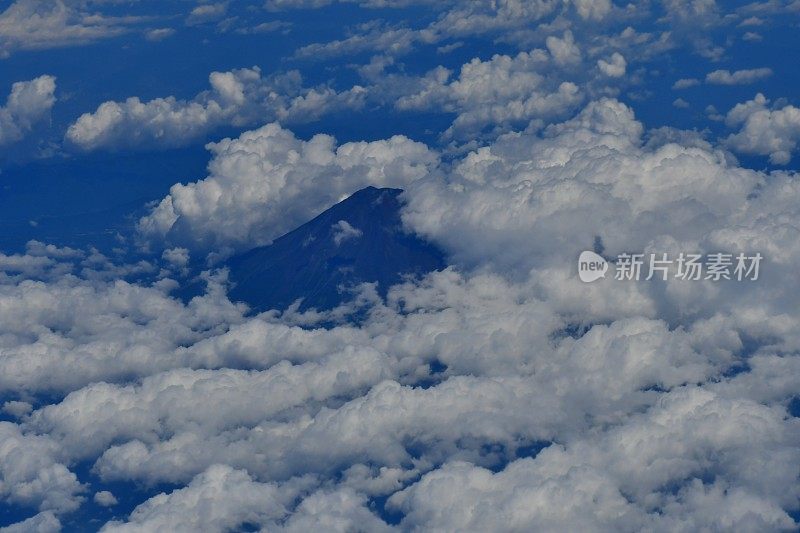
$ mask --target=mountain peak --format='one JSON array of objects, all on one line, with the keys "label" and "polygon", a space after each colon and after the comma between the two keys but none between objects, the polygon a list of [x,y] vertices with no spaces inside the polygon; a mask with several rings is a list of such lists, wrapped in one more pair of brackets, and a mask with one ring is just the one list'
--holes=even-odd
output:
[{"label": "mountain peak", "polygon": [[329,309],[349,299],[342,289],[366,282],[377,282],[379,291],[383,296],[390,285],[400,282],[405,275],[420,275],[445,267],[443,254],[434,246],[403,230],[400,214],[402,189],[368,187],[356,192],[296,229],[275,240],[272,244],[254,249],[232,258],[228,262],[234,286],[229,293],[232,299],[246,302],[257,311],[285,308],[302,297],[301,309]]}]

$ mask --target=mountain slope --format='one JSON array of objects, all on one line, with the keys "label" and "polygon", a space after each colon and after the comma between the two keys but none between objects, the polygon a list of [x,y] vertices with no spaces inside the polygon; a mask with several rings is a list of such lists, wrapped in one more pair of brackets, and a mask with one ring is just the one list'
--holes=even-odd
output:
[{"label": "mountain slope", "polygon": [[445,267],[443,255],[438,249],[415,236],[403,232],[400,216],[400,189],[366,187],[293,231],[277,239],[270,245],[254,249],[232,258],[228,262],[234,286],[230,292],[231,299],[245,302],[258,311],[284,308],[303,297],[301,308],[330,309],[348,298],[340,289],[364,282],[377,282],[381,295],[391,285],[400,281],[404,275],[419,275]]}]

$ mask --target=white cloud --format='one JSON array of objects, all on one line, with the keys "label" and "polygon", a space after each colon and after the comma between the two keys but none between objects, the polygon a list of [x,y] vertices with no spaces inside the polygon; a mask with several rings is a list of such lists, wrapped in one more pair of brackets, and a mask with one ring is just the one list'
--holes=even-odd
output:
[{"label": "white cloud", "polygon": [[791,105],[786,105],[779,109],[770,109],[766,106],[769,102],[760,92],[753,100],[737,105],[729,111],[726,117],[726,124],[731,127],[741,127],[738,132],[729,136],[726,140],[726,144],[736,151],[748,154],[768,155],[773,164],[784,165],[789,163],[800,139],[800,109]]},{"label": "white cloud", "polygon": [[682,24],[693,25],[708,26],[718,22],[719,12],[719,7],[714,0],[664,0],[662,3],[668,17]]},{"label": "white cloud", "polygon": [[74,473],[70,472],[66,466],[58,461],[59,452],[57,443],[45,436],[24,435],[16,424],[0,421],[0,498],[8,503],[34,507],[41,511],[67,512],[78,508],[82,500],[81,494],[84,490]]},{"label": "white cloud", "polygon": [[56,100],[54,94],[56,85],[54,76],[44,75],[29,81],[19,82],[14,83],[4,106],[0,107],[0,147],[20,141],[37,125],[49,117],[51,109]]},{"label": "white cloud", "polygon": [[17,50],[42,49],[86,44],[101,39],[117,36],[127,31],[127,24],[135,22],[135,18],[104,17],[100,15],[89,15],[81,11],[75,3],[62,0],[17,0],[0,14],[0,56],[6,56]]},{"label": "white cloud", "polygon": [[[93,281],[77,279],[68,269],[65,273],[57,271],[49,281],[18,281],[4,279],[0,289],[0,308],[4,318],[0,327],[0,335],[5,341],[0,362],[0,391],[17,394],[70,391],[95,381],[122,379],[126,376],[147,375],[155,371],[182,366],[191,365],[181,353],[172,358],[162,357],[183,343],[196,341],[236,322],[242,312],[225,299],[219,284],[213,282],[210,293],[185,306],[164,294],[173,286],[145,287],[123,281],[103,282],[101,278]],[[93,277],[97,275],[96,271],[90,270],[84,274]],[[51,371],[55,365],[61,370],[56,373]]]},{"label": "white cloud", "polygon": [[265,8],[270,11],[276,11],[294,9],[307,9],[323,7],[333,3],[334,0],[268,0],[265,4]]},{"label": "white cloud", "polygon": [[333,531],[342,533],[359,530],[381,533],[394,531],[394,529],[372,513],[369,508],[366,496],[348,488],[334,490],[320,490],[306,497],[297,507],[283,527],[277,526],[272,530],[300,533],[311,531]]},{"label": "white cloud", "polygon": [[52,511],[45,511],[23,521],[0,529],[4,533],[59,533],[62,529],[62,524]]},{"label": "white cloud", "polygon": [[354,227],[344,220],[340,220],[331,227],[334,232],[333,238],[336,245],[338,246],[346,240],[357,239],[363,235],[363,232],[359,229]]},{"label": "white cloud", "polygon": [[369,185],[381,187],[402,187],[426,175],[437,163],[437,156],[424,145],[399,135],[382,141],[348,143],[338,146],[332,137],[319,134],[305,142],[277,124],[270,124],[257,130],[246,132],[236,139],[228,139],[208,145],[214,156],[209,165],[209,175],[206,179],[186,185],[176,184],[152,212],[138,222],[140,235],[148,239],[161,239],[194,248],[238,248],[267,243],[315,216],[344,196]]},{"label": "white cloud", "polygon": [[[409,388],[390,380],[374,386],[365,396],[357,396],[365,389],[349,376],[359,372],[377,377],[367,353],[327,358],[322,364],[293,367],[283,364],[259,374],[229,371],[177,372],[149,377],[141,388],[96,385],[72,395],[60,405],[48,407],[32,418],[32,427],[65,442],[66,452],[93,455],[115,441],[95,465],[105,479],[133,478],[152,483],[160,481],[182,482],[218,461],[236,466],[265,479],[281,479],[301,471],[325,473],[367,461],[397,469],[411,460],[403,445],[412,435],[425,454],[412,464],[419,468],[453,454],[472,461],[487,462],[498,458],[479,451],[487,439],[507,448],[500,457],[529,442],[571,433],[585,427],[587,411],[599,419],[614,420],[621,416],[619,409],[651,403],[641,389],[656,381],[668,388],[687,381],[703,380],[715,372],[690,346],[699,339],[670,331],[658,321],[634,320],[596,329],[580,340],[565,342],[557,353],[528,351],[531,344],[546,345],[554,324],[542,324],[534,301],[514,309],[515,290],[476,280],[465,287],[443,283],[420,291],[410,288],[400,296],[416,305],[401,332],[384,331],[373,342],[379,347],[384,341],[402,368],[415,364],[411,356],[438,357],[455,376],[431,389]],[[349,389],[354,399],[319,410],[303,396],[311,391],[317,402],[344,397]],[[195,401],[198,395],[227,409],[211,414]],[[338,392],[314,383],[313,372],[339,388]],[[253,405],[253,395],[274,398],[275,404]],[[386,329],[387,317],[377,317],[370,329]],[[435,309],[446,298],[462,317],[454,316],[455,309]],[[294,413],[292,420],[271,419],[281,413]],[[460,376],[488,373],[498,373],[494,378]],[[88,434],[93,447],[85,448]]]},{"label": "white cloud", "polygon": [[678,98],[673,101],[672,105],[677,108],[684,109],[690,108],[690,104],[685,100],[681,98]]},{"label": "white cloud", "polygon": [[[641,150],[642,125],[636,121],[630,108],[614,100],[605,99],[591,103],[575,119],[547,128],[542,138],[534,134],[507,134],[491,145],[472,152],[456,164],[448,180],[423,180],[410,186],[404,221],[417,231],[439,243],[463,265],[492,264],[504,272],[510,269],[526,274],[529,269],[570,255],[591,247],[594,236],[599,234],[611,254],[626,248],[643,248],[659,235],[669,235],[682,240],[691,236],[680,229],[688,218],[698,221],[691,234],[695,237],[711,229],[736,206],[741,205],[760,179],[756,173],[728,167],[724,154],[670,144],[651,150]],[[677,205],[688,210],[676,218],[670,214]]]},{"label": "white cloud", "polygon": [[744,19],[741,23],[740,21],[739,26],[758,26],[762,25],[766,22],[765,21],[755,16],[754,16]]},{"label": "white cloud", "polygon": [[214,129],[223,125],[242,126],[274,119],[290,122],[300,122],[314,120],[326,113],[334,110],[361,107],[365,91],[358,85],[340,94],[327,87],[303,88],[301,76],[295,71],[275,76],[262,77],[259,67],[223,72],[212,72],[209,76],[210,89],[200,93],[192,100],[179,100],[172,96],[144,102],[134,96],[122,102],[107,101],[101,104],[94,113],[85,113],[69,126],[65,140],[84,150],[127,147],[168,147],[179,146],[204,136]]},{"label": "white cloud", "polygon": [[[553,444],[534,459],[520,459],[496,474],[464,463],[452,463],[423,477],[418,483],[392,497],[389,504],[405,512],[404,528],[455,530],[494,530],[506,528],[523,530],[586,529],[637,530],[758,529],[767,530],[791,528],[795,523],[774,501],[790,502],[797,492],[794,481],[798,468],[781,472],[785,460],[799,453],[791,443],[798,422],[783,425],[781,412],[752,402],[725,400],[698,389],[690,388],[667,394],[661,403],[645,415],[635,416],[622,427],[612,429],[595,440],[590,438],[564,447]],[[711,457],[718,467],[714,480],[704,485],[699,479],[685,485],[673,495],[662,488],[701,472]],[[753,455],[743,451],[740,445],[753,437],[758,443]],[[771,500],[763,496],[770,492]]]},{"label": "white cloud", "polygon": [[403,96],[397,100],[397,108],[403,110],[436,109],[457,112],[456,119],[444,135],[458,139],[473,139],[478,136],[487,128],[492,128],[495,133],[517,126],[525,127],[532,121],[562,116],[575,107],[584,97],[576,84],[569,82],[556,82],[546,75],[551,59],[542,49],[529,52],[522,52],[516,56],[496,55],[486,61],[474,59],[462,66],[458,78],[451,80],[449,71],[440,67],[430,72],[421,82],[421,87],[417,92]]},{"label": "white cloud", "polygon": [[724,69],[712,71],[706,75],[706,83],[726,85],[734,85],[749,84],[754,82],[771,76],[773,72],[770,68],[759,68],[755,69],[738,70],[731,73],[729,70]]},{"label": "white cloud", "polygon": [[572,32],[567,30],[561,38],[554,36],[547,37],[546,42],[546,46],[556,64],[561,65],[575,64],[581,62],[581,50],[575,42]]},{"label": "white cloud", "polygon": [[678,80],[673,84],[672,89],[683,89],[698,85],[699,85],[700,81],[695,78],[683,78]]},{"label": "white cloud", "polygon": [[22,401],[15,401],[11,400],[13,401],[8,401],[3,404],[3,412],[15,417],[20,418],[25,415],[29,414],[33,409],[33,407],[30,403]]},{"label": "white cloud", "polygon": [[186,20],[186,25],[197,25],[218,20],[224,16],[227,10],[227,2],[221,2],[215,3],[204,3],[193,8],[190,12]]},{"label": "white cloud", "polygon": [[593,20],[602,20],[611,12],[612,4],[610,0],[573,0],[574,3],[580,17],[584,19]]},{"label": "white cloud", "polygon": [[[207,294],[184,305],[166,295],[175,282],[164,278],[147,287],[121,281],[120,273],[143,267],[111,265],[103,257],[32,243],[25,254],[0,258],[0,363],[0,383],[19,422],[0,426],[24,461],[0,461],[16,482],[1,498],[61,512],[78,503],[83,492],[67,465],[88,464],[101,481],[170,482],[176,489],[150,498],[125,518],[105,525],[109,531],[250,527],[281,531],[388,529],[380,514],[383,497],[401,529],[486,530],[502,529],[765,530],[797,527],[787,513],[797,508],[800,420],[787,413],[787,403],[799,393],[800,312],[790,287],[798,285],[800,190],[795,173],[748,171],[696,133],[663,129],[646,131],[628,106],[608,98],[594,101],[573,118],[545,128],[509,133],[444,165],[428,147],[404,138],[340,145],[325,135],[304,141],[274,124],[214,145],[207,180],[173,188],[170,196],[141,223],[145,237],[233,247],[273,237],[367,183],[406,187],[405,225],[441,245],[451,255],[451,268],[392,288],[384,302],[366,285],[357,302],[326,313],[270,312],[248,318],[226,300],[221,278],[211,278]],[[578,252],[599,244],[610,257],[622,251],[762,251],[769,261],[758,284],[579,282],[573,270]],[[763,96],[729,113],[733,125],[767,109]],[[162,261],[181,265],[187,254],[171,243]],[[24,492],[29,479],[43,480],[36,492]]]},{"label": "white cloud", "polygon": [[172,28],[155,28],[145,32],[145,38],[149,41],[153,41],[155,42],[163,40],[175,34],[175,30]]},{"label": "white cloud", "polygon": [[176,248],[165,249],[162,255],[162,259],[169,263],[171,265],[177,267],[185,267],[189,261],[189,250],[185,248],[180,248],[176,247]]},{"label": "white cloud", "polygon": [[[668,28],[645,33],[631,27],[609,32],[611,24],[639,26],[640,9],[606,2],[505,1],[436,3],[442,15],[422,29],[371,23],[336,42],[305,48],[312,56],[384,49],[361,73],[376,86],[339,93],[324,87],[304,88],[296,74],[265,78],[256,68],[211,74],[210,89],[188,100],[107,102],[72,125],[66,139],[84,149],[180,145],[225,125],[237,127],[313,119],[328,110],[357,107],[376,90],[400,109],[445,111],[456,116],[445,138],[474,141],[470,152],[441,154],[405,137],[340,144],[325,134],[302,140],[276,123],[212,145],[207,178],[174,188],[138,224],[140,236],[156,253],[149,264],[117,265],[98,254],[30,243],[24,253],[0,254],[0,380],[4,412],[17,423],[0,423],[0,501],[39,513],[15,529],[57,531],[60,517],[91,496],[100,505],[114,504],[115,496],[90,485],[94,480],[176,484],[104,527],[108,531],[228,529],[377,531],[395,529],[380,518],[382,500],[403,529],[482,530],[786,530],[798,527],[786,513],[797,509],[800,420],[786,412],[789,401],[800,394],[800,316],[791,287],[798,286],[800,191],[796,173],[749,171],[698,132],[663,128],[646,131],[628,106],[609,98],[625,83],[643,83],[642,59],[686,41],[712,58],[725,52],[710,39],[694,39],[727,20],[713,1],[666,1]],[[268,242],[365,185],[405,187],[404,229],[419,232],[449,253],[451,268],[391,289],[385,302],[364,286],[357,302],[327,313],[274,311],[250,318],[226,299],[224,274],[207,274],[207,293],[185,304],[168,296],[197,252],[236,250]],[[597,244],[610,256],[622,251],[762,251],[768,260],[758,284],[664,283],[580,284],[573,270],[577,253]],[[800,138],[796,107],[758,97],[729,111],[727,148],[788,162]],[[392,77],[390,68],[404,68],[396,56],[415,48],[475,35],[530,51],[471,60],[454,74],[441,66],[420,79]],[[4,44],[10,49],[90,41],[125,29],[123,23],[75,18],[71,7],[65,22]],[[4,107],[42,112],[6,114],[23,135],[49,112],[48,91],[30,88],[34,105]],[[741,83],[765,75],[758,70],[709,73],[707,82]],[[366,229],[338,221],[329,237],[342,246]],[[363,7],[396,7],[408,1],[367,0]],[[221,16],[213,5],[203,3],[194,18]],[[135,283],[120,278],[136,271],[157,280]],[[273,7],[315,7],[313,2],[273,2]],[[80,480],[69,470],[86,464],[92,475]],[[564,121],[585,98],[595,100],[571,119]],[[701,83],[688,77],[674,83],[675,90]],[[79,35],[78,22],[101,33]]]},{"label": "white cloud", "polygon": [[295,53],[295,56],[300,58],[319,59],[376,50],[393,55],[401,55],[409,52],[417,44],[421,41],[437,41],[431,36],[403,27],[391,27],[377,21],[372,21],[360,25],[357,32],[348,37],[324,43],[314,43],[300,47]]},{"label": "white cloud", "polygon": [[176,490],[169,494],[160,494],[143,503],[131,512],[128,522],[111,522],[100,530],[105,532],[163,531],[188,532],[203,529],[211,531],[227,531],[236,529],[244,525],[257,525],[272,519],[282,518],[286,513],[285,507],[290,503],[298,490],[279,489],[276,485],[257,483],[245,471],[235,470],[223,465],[215,465],[197,477],[184,488]]},{"label": "white cloud", "polygon": [[261,34],[282,31],[282,33],[287,33],[292,26],[292,23],[284,21],[279,21],[278,20],[260,23],[253,26],[236,28],[235,32],[241,34],[246,35]]},{"label": "white cloud", "polygon": [[[57,437],[62,444],[62,449],[74,460],[98,455],[114,443],[138,440],[158,443],[158,435],[179,435],[212,438],[228,430],[255,426],[260,422],[288,410],[299,409],[312,402],[323,402],[332,397],[343,397],[352,391],[370,387],[391,374],[388,360],[373,349],[349,349],[323,357],[321,361],[295,365],[283,362],[263,371],[217,370],[196,370],[182,369],[157,374],[144,379],[141,385],[136,387],[97,383],[70,394],[61,403],[43,408],[31,416],[27,426]],[[165,476],[183,476],[184,472],[177,468],[170,472],[164,471]],[[270,398],[270,402],[252,403],[254,397]],[[207,402],[212,402],[219,407],[208,413]],[[198,396],[207,399],[202,403],[197,402]]]},{"label": "white cloud", "polygon": [[[117,532],[163,530],[187,532],[203,529],[226,531],[243,527],[260,527],[264,530],[299,533],[319,530],[345,532],[357,529],[380,532],[393,530],[366,507],[366,497],[348,488],[333,490],[321,490],[306,494],[315,484],[313,479],[297,478],[284,483],[258,483],[247,472],[220,465],[215,465],[196,477],[184,488],[154,497],[136,508],[127,522],[110,522],[100,531]],[[301,500],[292,513],[290,509],[295,499]]]},{"label": "white cloud", "polygon": [[[553,25],[559,29],[570,26],[572,21],[602,23],[610,19],[614,6],[609,0],[578,0],[559,2],[543,0],[479,0],[468,2],[434,2],[430,0],[355,0],[367,7],[402,7],[413,3],[427,4],[440,12],[438,18],[425,26],[414,28],[398,25],[389,26],[373,21],[357,26],[349,36],[323,43],[315,43],[299,48],[297,56],[307,58],[320,58],[371,51],[379,51],[384,54],[393,55],[405,54],[419,46],[438,44],[448,40],[480,36],[494,36],[501,40],[511,42],[523,48],[529,47],[532,42],[541,42],[536,30],[540,26],[547,27],[554,17],[560,23]],[[567,28],[568,37],[553,37],[547,48],[553,47],[561,61],[574,65],[576,55],[581,54],[571,36],[571,31]],[[266,5],[274,7],[317,7],[330,4],[330,0],[274,0]]]},{"label": "white cloud", "polygon": [[613,77],[620,77],[625,75],[627,63],[624,57],[619,52],[614,52],[608,61],[601,59],[597,62],[598,67],[606,76]]},{"label": "white cloud", "polygon": [[114,506],[118,504],[118,500],[111,492],[107,491],[100,491],[94,494],[93,500],[99,505],[106,507]]}]

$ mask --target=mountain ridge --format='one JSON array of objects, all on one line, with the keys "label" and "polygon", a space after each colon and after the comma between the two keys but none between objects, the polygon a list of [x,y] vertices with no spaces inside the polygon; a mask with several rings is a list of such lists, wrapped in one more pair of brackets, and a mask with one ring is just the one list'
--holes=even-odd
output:
[{"label": "mountain ridge", "polygon": [[346,288],[365,282],[377,282],[379,293],[384,297],[388,287],[401,281],[406,275],[417,276],[445,267],[444,254],[433,245],[403,230],[400,214],[402,189],[369,187],[358,191],[297,228],[276,239],[269,245],[258,247],[228,259],[232,287],[228,294],[232,300],[246,302],[253,310],[284,309],[301,298],[300,311],[315,308],[319,310],[330,309],[347,300]]}]

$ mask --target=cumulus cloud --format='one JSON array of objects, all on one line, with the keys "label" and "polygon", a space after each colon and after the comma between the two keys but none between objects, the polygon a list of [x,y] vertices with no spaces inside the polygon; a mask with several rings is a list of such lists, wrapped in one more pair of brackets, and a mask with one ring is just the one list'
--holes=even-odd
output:
[{"label": "cumulus cloud", "polygon": [[245,472],[221,465],[215,465],[192,481],[188,486],[168,494],[162,494],[151,499],[134,509],[127,523],[111,522],[101,529],[105,532],[164,531],[188,532],[203,529],[214,531],[230,531],[245,525],[258,525],[269,519],[277,519],[286,514],[285,507],[295,495],[297,490],[282,490],[274,485],[257,483]]},{"label": "cumulus cloud", "polygon": [[613,77],[620,77],[624,75],[626,71],[627,63],[624,57],[617,52],[614,52],[608,61],[601,59],[597,62],[598,67],[606,76]]},{"label": "cumulus cloud", "polygon": [[579,63],[581,59],[581,53],[580,49],[575,42],[572,32],[567,30],[561,38],[554,36],[547,37],[546,42],[547,48],[556,64],[563,65]]},{"label": "cumulus cloud", "polygon": [[673,101],[672,105],[677,108],[684,109],[690,108],[690,104],[685,100],[681,98],[678,98]]},{"label": "cumulus cloud", "polygon": [[707,74],[705,79],[706,83],[726,85],[734,85],[749,84],[754,82],[771,76],[773,72],[770,68],[760,68],[754,69],[739,70],[732,72],[726,69],[716,70]]},{"label": "cumulus cloud", "polygon": [[601,0],[597,1],[589,0],[572,0],[580,17],[587,20],[601,20],[607,16],[611,11],[612,5],[610,0]]},{"label": "cumulus cloud", "polygon": [[0,499],[8,503],[34,507],[41,511],[65,512],[77,509],[83,499],[81,495],[84,489],[73,472],[58,460],[59,451],[56,442],[45,436],[25,435],[17,425],[7,422],[0,422]]},{"label": "cumulus cloud", "polygon": [[44,75],[29,81],[19,82],[14,83],[4,106],[0,106],[0,147],[20,141],[38,124],[48,118],[55,101],[54,93],[56,88],[55,77]]},{"label": "cumulus cloud", "polygon": [[[435,21],[423,31],[423,36],[430,34],[451,37],[460,37],[513,31],[534,23],[556,12],[558,6],[550,2],[539,0],[528,2],[521,2],[514,0],[502,0],[496,3],[489,0],[481,0],[467,3],[456,2]],[[583,9],[583,13],[588,16],[592,10]]]},{"label": "cumulus cloud", "polygon": [[188,249],[176,247],[176,248],[165,249],[162,255],[162,259],[172,266],[179,268],[183,268],[187,266],[190,257]]},{"label": "cumulus cloud", "polygon": [[[374,21],[360,25],[346,38],[303,46],[297,52],[296,56],[315,59],[369,51],[376,51],[395,56],[405,54],[419,46],[438,44],[449,40],[480,36],[493,36],[519,44],[531,42],[536,33],[536,28],[554,17],[563,21],[572,21],[597,23],[609,20],[614,7],[610,0],[577,0],[564,2],[504,0],[483,0],[468,2],[432,2],[428,0],[355,0],[365,7],[402,7],[417,3],[424,3],[441,12],[437,19],[422,27],[413,28],[402,25],[388,26]],[[553,49],[561,61],[572,65],[580,53],[569,29],[559,37],[554,35],[547,46]],[[268,7],[317,7],[330,4],[330,0],[274,0],[267,3]],[[555,27],[569,26],[568,22]]]},{"label": "cumulus cloud", "polygon": [[[595,235],[600,235],[611,253],[626,247],[646,247],[647,241],[661,234],[679,238],[687,216],[694,217],[708,230],[733,206],[740,205],[760,180],[756,173],[728,167],[724,154],[670,144],[644,152],[641,147],[643,127],[634,117],[631,109],[614,100],[604,99],[592,103],[573,119],[547,128],[542,139],[535,134],[507,134],[493,144],[470,153],[457,164],[449,181],[424,180],[409,187],[410,202],[403,218],[413,229],[435,240],[466,264],[488,261],[505,270],[516,266],[523,271],[565,253],[568,243],[582,242],[589,249]],[[677,219],[668,214],[676,203],[693,206]],[[652,187],[659,187],[658,195],[642,194]],[[625,223],[615,222],[623,211]],[[586,163],[596,158],[597,167]],[[704,230],[698,226],[695,235]]]},{"label": "cumulus cloud", "polygon": [[[145,378],[139,387],[121,386],[98,383],[84,388],[67,396],[60,404],[46,407],[33,414],[28,424],[39,431],[58,436],[70,457],[77,459],[100,454],[114,443],[129,440],[135,445],[145,441],[158,442],[158,435],[204,436],[212,438],[227,430],[252,426],[263,420],[288,410],[301,408],[310,402],[320,402],[375,384],[390,375],[389,360],[373,349],[349,349],[323,357],[321,361],[295,365],[283,362],[263,371],[211,370],[175,370]],[[220,407],[212,414],[207,412],[207,405],[195,402],[199,394]],[[270,402],[252,404],[252,397],[271,398]],[[163,474],[172,477],[182,476],[183,472],[175,470]],[[86,436],[92,432],[91,445],[87,447]]]},{"label": "cumulus cloud", "polygon": [[[800,138],[796,107],[758,96],[731,109],[725,120],[734,133],[719,146],[697,131],[644,127],[630,107],[613,98],[626,83],[645,86],[652,71],[643,61],[686,41],[713,60],[725,52],[709,35],[719,26],[790,9],[773,3],[751,5],[730,16],[714,1],[672,0],[643,7],[604,0],[431,2],[437,12],[419,27],[372,21],[350,29],[343,39],[301,48],[298,58],[381,50],[359,73],[375,86],[339,92],[327,86],[306,88],[296,73],[266,77],[256,68],[211,73],[209,89],[190,99],[106,102],[71,125],[65,139],[82,150],[181,145],[223,126],[259,128],[208,146],[212,157],[205,178],[175,186],[136,224],[140,242],[152,252],[147,261],[123,265],[98,253],[30,242],[22,253],[0,253],[0,404],[5,422],[0,422],[0,505],[24,508],[28,518],[10,531],[57,531],[79,507],[110,506],[103,531],[270,530],[544,530],[763,531],[796,529],[799,478],[800,316],[793,287],[800,286],[800,188],[796,172],[747,170],[726,150],[770,156],[773,163],[788,163]],[[269,242],[365,185],[404,187],[403,225],[446,251],[449,268],[391,288],[383,299],[369,283],[357,289],[354,300],[328,312],[277,309],[254,316],[228,300],[224,270],[200,274],[205,290],[187,302],[171,296],[196,262]],[[578,281],[575,269],[579,251],[593,249],[610,259],[620,252],[762,252],[766,261],[758,283]],[[340,144],[329,135],[298,138],[286,126],[333,110],[357,108],[376,93],[399,110],[450,112],[453,121],[442,140],[454,142],[444,154],[403,136]],[[88,3],[18,1],[0,16],[0,50],[85,43],[125,31],[128,22],[79,15]],[[407,67],[397,57],[420,46],[449,48],[473,36],[500,43],[512,52],[474,59],[453,72],[441,66],[418,78],[390,73]],[[0,115],[0,138],[22,138],[50,112],[54,87],[44,77],[15,87]],[[763,69],[711,72],[706,83],[744,83],[767,77]],[[229,4],[204,2],[188,15],[189,24],[219,21]],[[333,244],[346,246],[368,229],[338,221],[329,229]],[[268,9],[320,7],[329,0],[272,0]],[[642,13],[652,8],[666,12],[656,29],[641,30]],[[409,6],[416,0],[356,0],[363,8]],[[239,32],[273,31],[284,26],[267,22]],[[170,34],[158,27],[142,34],[153,41]],[[685,77],[672,86],[683,90],[702,81]],[[117,482],[138,488],[119,493]]]},{"label": "cumulus cloud", "polygon": [[673,84],[672,89],[683,89],[698,85],[699,85],[700,81],[695,78],[683,78],[678,80]]},{"label": "cumulus cloud", "polygon": [[104,17],[100,15],[89,16],[80,10],[80,6],[73,2],[61,0],[16,0],[0,14],[0,56],[7,56],[15,50],[28,50],[80,45],[119,35],[127,31],[126,25],[137,20],[134,18]]},{"label": "cumulus cloud", "polygon": [[203,180],[185,185],[174,185],[167,196],[137,225],[140,235],[146,239],[161,239],[195,248],[239,248],[267,243],[315,216],[350,193],[369,185],[384,187],[402,187],[426,175],[437,163],[437,155],[422,144],[401,136],[379,141],[347,143],[337,146],[335,139],[327,135],[317,135],[306,141],[297,138],[289,131],[274,123],[252,131],[246,132],[236,139],[227,139],[207,146],[215,156],[209,164],[209,176]]},{"label": "cumulus cloud", "polygon": [[212,3],[204,3],[193,8],[186,19],[186,24],[191,26],[205,23],[217,20],[224,16],[227,10],[227,2]]},{"label": "cumulus cloud", "polygon": [[551,119],[564,114],[577,105],[584,97],[575,82],[556,82],[548,78],[546,72],[553,58],[542,50],[534,50],[529,53],[524,51],[516,56],[496,55],[486,61],[474,59],[462,66],[458,77],[451,80],[451,73],[442,67],[426,75],[419,92],[401,97],[397,102],[397,108],[402,110],[439,109],[456,112],[457,116],[451,127],[445,132],[445,136],[460,139],[474,138],[489,126],[496,132],[514,126],[525,126],[533,120]]},{"label": "cumulus cloud", "polygon": [[171,147],[183,145],[202,137],[214,129],[224,125],[241,126],[275,119],[291,122],[310,121],[332,110],[361,107],[365,91],[359,85],[340,93],[326,87],[303,88],[301,76],[295,71],[275,76],[263,77],[258,66],[226,72],[213,72],[208,76],[211,89],[199,93],[193,100],[180,100],[171,96],[144,102],[134,96],[122,102],[107,101],[101,104],[95,112],[82,114],[68,129],[65,136],[66,141],[83,150],[108,149],[127,147]]},{"label": "cumulus cloud", "polygon": [[708,26],[717,23],[720,9],[715,0],[664,0],[662,4],[667,16],[684,24],[699,25]]},{"label": "cumulus cloud", "polygon": [[[580,441],[565,447],[554,445],[541,452],[536,458],[516,461],[497,474],[465,463],[452,463],[424,476],[419,482],[391,497],[390,504],[405,512],[403,526],[409,528],[458,530],[551,529],[676,530],[687,531],[705,528],[781,530],[794,527],[794,521],[775,502],[783,499],[784,506],[796,497],[796,469],[780,473],[784,461],[800,452],[790,443],[797,429],[797,421],[784,426],[780,409],[771,410],[753,402],[724,400],[702,390],[690,388],[671,393],[647,414],[633,417],[625,426],[613,429],[597,440]],[[716,479],[707,485],[698,481],[687,484],[674,494],[658,493],[658,489],[703,469],[708,456],[718,454],[715,460],[723,469],[715,471]],[[766,450],[754,457],[742,453],[738,439],[748,440],[750,435],[758,435],[759,446],[776,447],[776,459],[772,463]],[[762,486],[761,467],[771,470],[776,491]],[[647,505],[662,510],[658,513],[646,513]],[[759,464],[755,471],[748,471],[748,464]],[[676,438],[681,442],[678,448],[672,446]],[[765,488],[773,500],[764,497]],[[789,490],[784,499],[779,493]]]},{"label": "cumulus cloud", "polygon": [[62,529],[62,524],[52,511],[45,511],[23,521],[2,528],[3,533],[59,533]]},{"label": "cumulus cloud", "polygon": [[[173,350],[183,343],[196,341],[236,321],[242,310],[225,299],[220,283],[211,281],[212,291],[185,307],[167,295],[174,286],[166,283],[148,288],[118,279],[109,283],[88,258],[84,262],[84,279],[74,276],[81,266],[44,271],[38,268],[32,273],[45,274],[45,280],[32,280],[21,274],[13,277],[0,276],[0,305],[4,318],[0,327],[4,341],[0,363],[0,392],[6,395],[51,392],[67,392],[94,381],[113,380],[127,376],[146,375],[156,368],[171,368],[188,365],[181,357],[165,358],[160,355]],[[111,279],[123,276],[125,272],[111,271]],[[151,329],[157,323],[165,329],[157,333]],[[57,373],[52,373],[53,366],[61,370]]]},{"label": "cumulus cloud", "polygon": [[359,229],[355,228],[346,221],[341,220],[332,226],[334,233],[333,237],[335,243],[338,247],[343,242],[347,240],[356,239],[362,236],[363,232]]},{"label": "cumulus cloud", "polygon": [[[249,317],[225,299],[224,278],[209,276],[206,293],[185,304],[169,297],[170,279],[139,285],[121,280],[102,259],[32,243],[24,255],[0,257],[0,311],[0,380],[17,422],[0,424],[14,454],[32,455],[21,464],[0,454],[0,468],[12,489],[0,484],[0,498],[39,509],[42,521],[73,508],[96,480],[175,484],[173,490],[150,497],[129,514],[105,525],[107,531],[260,528],[279,531],[390,529],[386,516],[398,519],[400,529],[767,530],[796,529],[800,423],[790,403],[800,394],[798,310],[791,288],[798,285],[800,190],[795,173],[750,171],[694,132],[647,131],[627,105],[601,97],[564,122],[507,134],[444,165],[428,147],[404,138],[338,145],[328,135],[301,140],[275,123],[212,146],[214,154],[206,180],[178,187],[139,224],[144,237],[190,242],[168,245],[161,261],[180,266],[196,242],[233,247],[275,236],[366,183],[405,187],[404,225],[440,245],[450,255],[450,268],[391,288],[384,300],[364,285],[357,300],[325,313],[276,310]],[[579,251],[595,248],[610,258],[623,251],[762,251],[770,260],[759,283],[578,281],[574,268]],[[767,105],[754,100],[728,115],[742,121]],[[76,479],[68,465],[91,464],[90,480]],[[31,479],[42,480],[41,490],[26,491]]]},{"label": "cumulus cloud", "polygon": [[748,154],[768,155],[770,160],[774,164],[784,165],[789,163],[800,139],[800,109],[791,105],[786,105],[779,109],[771,109],[767,107],[769,102],[763,94],[759,93],[754,99],[737,105],[728,112],[725,121],[729,127],[740,127],[739,131],[729,136],[726,140],[727,145],[737,151]]},{"label": "cumulus cloud", "polygon": [[175,30],[172,28],[155,28],[145,32],[145,38],[149,41],[153,41],[155,42],[163,40],[175,34]]},{"label": "cumulus cloud", "polygon": [[334,0],[268,0],[265,4],[265,8],[270,11],[277,11],[293,9],[319,8],[331,4]]},{"label": "cumulus cloud", "polygon": [[94,502],[101,506],[108,507],[113,506],[118,504],[118,500],[111,492],[107,491],[100,491],[95,494],[93,498]]}]

